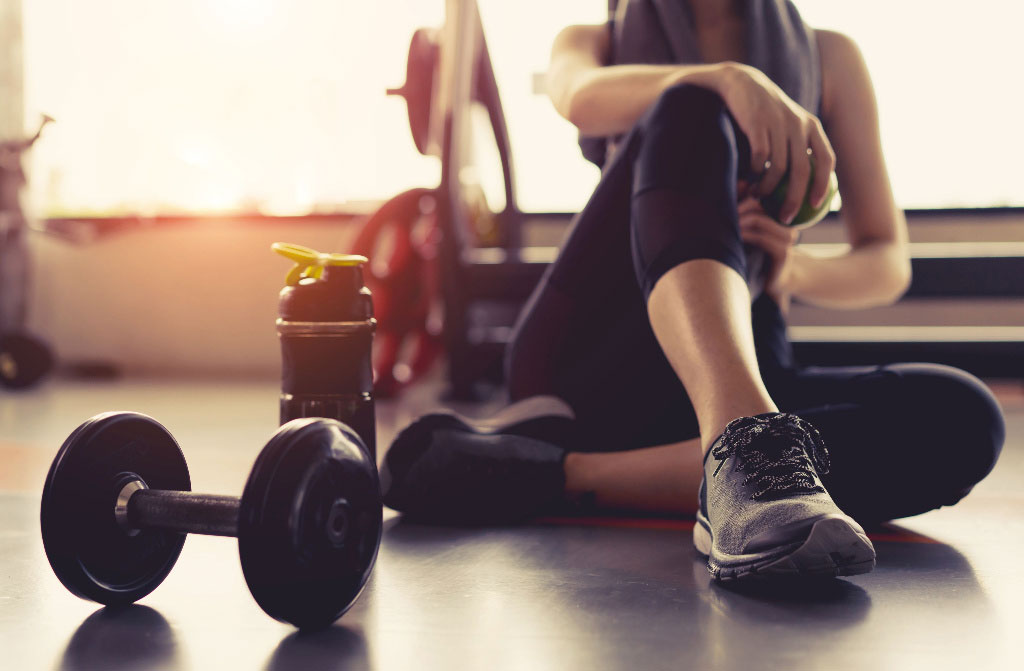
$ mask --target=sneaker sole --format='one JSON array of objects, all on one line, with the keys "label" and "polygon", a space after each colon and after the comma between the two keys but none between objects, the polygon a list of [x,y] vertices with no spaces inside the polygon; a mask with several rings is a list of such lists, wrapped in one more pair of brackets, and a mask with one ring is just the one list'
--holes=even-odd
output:
[{"label": "sneaker sole", "polygon": [[843,517],[828,517],[815,523],[807,537],[803,541],[754,555],[728,555],[724,557],[714,550],[711,535],[700,515],[694,529],[694,543],[700,553],[708,556],[707,568],[717,581],[727,581],[745,579],[779,577],[833,577],[857,575],[870,572],[875,567],[876,557],[873,545],[864,533],[860,532]]}]

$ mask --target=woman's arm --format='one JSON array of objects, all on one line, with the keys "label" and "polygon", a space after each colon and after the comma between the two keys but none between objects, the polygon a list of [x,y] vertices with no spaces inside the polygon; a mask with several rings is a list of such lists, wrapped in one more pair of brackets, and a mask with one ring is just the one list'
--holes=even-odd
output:
[{"label": "woman's arm", "polygon": [[583,135],[599,136],[614,135],[628,130],[665,89],[682,82],[704,87],[719,94],[750,143],[750,169],[761,176],[757,185],[761,193],[770,193],[788,171],[789,189],[780,212],[782,221],[790,221],[798,212],[809,182],[810,168],[807,149],[813,149],[818,168],[809,189],[811,199],[816,205],[823,201],[834,164],[833,150],[818,119],[798,105],[765,75],[751,66],[733,62],[691,65],[604,65],[608,58],[610,36],[607,26],[571,26],[563,30],[555,39],[547,83],[548,92],[558,112],[578,127]]},{"label": "woman's arm", "polygon": [[574,25],[563,29],[556,38],[552,48],[551,61],[546,80],[547,91],[558,113],[571,122],[586,136],[612,136],[628,131],[664,90],[678,83],[687,82],[713,89],[717,88],[717,76],[722,64],[685,66],[675,65],[607,65],[610,39],[608,25]]},{"label": "woman's arm", "polygon": [[842,197],[841,219],[845,225],[850,251],[825,257],[794,248],[785,290],[805,302],[832,308],[860,308],[893,303],[906,291],[911,277],[905,217],[895,204],[882,151],[875,96],[865,63],[856,45],[846,36],[830,31],[817,31],[823,74],[822,118],[836,153],[836,170]]}]

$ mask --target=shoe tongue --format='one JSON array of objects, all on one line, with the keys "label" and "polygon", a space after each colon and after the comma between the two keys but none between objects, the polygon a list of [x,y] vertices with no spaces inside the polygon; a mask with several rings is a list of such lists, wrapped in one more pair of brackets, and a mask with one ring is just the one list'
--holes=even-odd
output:
[{"label": "shoe tongue", "polygon": [[703,464],[706,469],[714,449],[731,428],[736,427],[740,430],[754,430],[756,434],[745,447],[738,448],[740,452],[747,450],[758,452],[768,457],[782,457],[795,449],[810,457],[805,444],[799,436],[798,430],[787,420],[777,419],[784,417],[786,413],[774,412],[766,412],[733,420],[723,433],[715,439],[703,457]]},{"label": "shoe tongue", "polygon": [[753,441],[752,445],[768,450],[777,450],[779,451],[794,447],[801,447],[799,441],[793,436],[777,429],[769,429]]},{"label": "shoe tongue", "polygon": [[751,452],[757,452],[770,462],[776,462],[785,457],[791,457],[807,454],[801,442],[794,435],[770,429],[756,437],[751,443],[740,451],[747,450]]}]

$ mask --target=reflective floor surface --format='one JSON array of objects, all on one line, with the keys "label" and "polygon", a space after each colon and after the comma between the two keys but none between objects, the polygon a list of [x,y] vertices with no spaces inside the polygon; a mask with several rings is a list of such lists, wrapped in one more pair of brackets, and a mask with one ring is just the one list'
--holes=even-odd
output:
[{"label": "reflective floor surface", "polygon": [[[39,491],[53,454],[70,431],[91,415],[110,409],[133,409],[155,416],[176,435],[188,459],[195,491],[239,494],[253,458],[276,427],[276,389],[273,383],[122,381],[106,383],[53,382],[29,393],[0,395],[0,669],[559,669],[1024,669],[1024,587],[1019,564],[1024,551],[1024,400],[1019,386],[1003,385],[1001,394],[1008,419],[1008,444],[994,473],[961,504],[871,532],[879,552],[877,570],[865,576],[810,584],[738,589],[714,584],[692,548],[687,520],[618,519],[552,520],[498,529],[449,529],[409,524],[388,512],[379,558],[369,585],[353,609],[329,629],[307,635],[267,618],[248,594],[233,538],[190,537],[168,580],[136,606],[113,612],[70,595],[53,575],[43,553],[38,524]],[[378,413],[382,446],[408,419],[434,404],[428,388],[399,403],[382,403]]]}]

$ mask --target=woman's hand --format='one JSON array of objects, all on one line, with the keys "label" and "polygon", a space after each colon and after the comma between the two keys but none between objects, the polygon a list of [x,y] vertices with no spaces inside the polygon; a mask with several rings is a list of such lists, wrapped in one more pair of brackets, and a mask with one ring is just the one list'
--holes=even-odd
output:
[{"label": "woman's hand", "polygon": [[794,246],[799,236],[797,231],[774,220],[766,214],[756,198],[748,197],[738,203],[739,225],[742,240],[746,243],[755,245],[765,251],[770,257],[770,267],[764,291],[784,308],[788,302],[793,269]]},{"label": "woman's hand", "polygon": [[813,153],[815,162],[814,179],[809,192],[810,200],[815,207],[820,206],[826,196],[829,177],[835,167],[835,154],[819,120],[797,104],[762,72],[748,65],[730,62],[722,64],[717,88],[727,107],[748,139],[751,149],[751,171],[761,176],[757,191],[762,196],[772,192],[784,175],[789,171],[789,189],[779,216],[783,223],[789,223],[797,214],[808,190],[808,182],[811,171],[809,157]]}]

